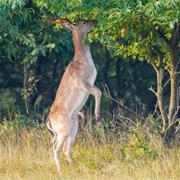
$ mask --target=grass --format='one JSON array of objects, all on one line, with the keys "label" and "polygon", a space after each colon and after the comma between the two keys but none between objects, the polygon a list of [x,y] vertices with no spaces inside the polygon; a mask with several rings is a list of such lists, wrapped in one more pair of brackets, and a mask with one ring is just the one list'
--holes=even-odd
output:
[{"label": "grass", "polygon": [[55,164],[53,159],[50,140],[51,136],[43,126],[38,128],[25,129],[17,132],[10,130],[1,131],[0,138],[0,179],[5,180],[21,179],[26,180],[37,180],[48,180],[65,179],[72,180],[76,179],[97,180],[117,180],[152,180],[164,180],[169,179],[173,180],[180,179],[180,148],[169,149],[164,147],[158,137],[152,135],[148,141],[148,143],[143,140],[138,141],[131,137],[127,140],[120,138],[114,138],[107,141],[102,137],[95,140],[91,134],[85,133],[79,133],[77,139],[73,152],[75,163],[73,166],[69,166],[64,156],[61,154],[61,160],[63,173],[63,177],[58,177],[56,170]]}]

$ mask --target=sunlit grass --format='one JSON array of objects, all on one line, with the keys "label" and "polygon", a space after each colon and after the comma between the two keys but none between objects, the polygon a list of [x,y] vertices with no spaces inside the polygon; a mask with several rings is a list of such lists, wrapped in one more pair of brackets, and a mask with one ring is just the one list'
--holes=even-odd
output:
[{"label": "sunlit grass", "polygon": [[[74,147],[73,156],[76,163],[70,167],[65,158],[62,154],[61,159],[63,174],[64,175],[60,178],[57,173],[52,154],[51,143],[51,136],[44,126],[40,128],[33,128],[29,130],[24,130],[19,133],[12,132],[8,134],[2,132],[0,139],[0,179],[6,180],[17,179],[43,179],[83,179],[104,179],[120,179],[124,180],[129,179],[129,180],[134,179],[140,180],[147,179],[176,179],[180,179],[180,148],[169,149],[165,148],[157,138],[149,142],[151,148],[158,154],[152,158],[147,154],[143,152],[141,148],[135,149],[133,144],[128,145],[121,139],[117,139],[107,142],[102,139],[96,140],[92,137],[88,135],[79,133],[76,143]],[[128,147],[128,150],[125,155],[124,153]]]}]

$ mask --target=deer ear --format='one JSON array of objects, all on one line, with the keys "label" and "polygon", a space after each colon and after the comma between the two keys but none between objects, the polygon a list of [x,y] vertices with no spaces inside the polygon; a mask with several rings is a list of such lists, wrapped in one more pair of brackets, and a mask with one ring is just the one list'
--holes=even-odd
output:
[{"label": "deer ear", "polygon": [[62,26],[67,29],[72,31],[75,27],[75,24],[67,22],[63,22],[65,23],[62,23]]}]

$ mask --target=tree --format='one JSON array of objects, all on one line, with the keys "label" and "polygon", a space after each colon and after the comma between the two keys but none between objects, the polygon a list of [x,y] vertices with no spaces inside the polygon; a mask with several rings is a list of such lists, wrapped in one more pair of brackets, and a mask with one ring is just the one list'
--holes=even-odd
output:
[{"label": "tree", "polygon": [[[51,57],[55,63],[56,56],[59,56],[59,52],[64,53],[63,47],[69,48],[70,43],[67,31],[62,30],[60,26],[53,27],[49,25],[47,20],[49,17],[54,19],[58,17],[66,18],[70,21],[75,22],[80,19],[87,19],[96,20],[96,24],[94,29],[89,35],[89,42],[96,40],[106,47],[110,57],[113,58],[118,56],[122,59],[132,59],[146,62],[154,68],[157,76],[157,90],[150,89],[156,94],[158,105],[162,120],[162,134],[168,136],[164,139],[170,139],[169,137],[174,135],[176,124],[179,120],[177,116],[179,108],[178,96],[179,76],[179,46],[178,48],[180,26],[179,22],[180,16],[178,9],[180,1],[176,0],[171,1],[167,0],[163,1],[149,0],[136,1],[124,0],[120,2],[117,0],[106,1],[86,0],[57,0],[53,1],[49,0],[24,0],[12,1],[0,0],[1,13],[0,30],[1,58],[5,55],[10,60],[19,60],[24,67],[24,95],[27,106],[27,110],[32,109],[34,103],[37,96],[40,73],[40,67],[39,62],[43,62]],[[163,86],[169,83],[171,91],[168,104],[164,97]],[[170,78],[168,82],[164,84],[164,72],[168,72]],[[111,85],[108,77],[108,73],[104,70],[104,74],[106,78],[106,82]],[[107,61],[104,69],[110,69],[110,63]],[[115,58],[116,62],[120,58]],[[119,74],[118,68],[115,70]],[[59,32],[56,33],[57,28]],[[120,65],[117,63],[117,67]]]},{"label": "tree", "polygon": [[[35,102],[37,98],[39,91],[39,84],[41,80],[41,68],[42,64],[46,61],[48,57],[54,59],[55,57],[59,57],[58,53],[62,51],[61,60],[64,56],[63,54],[64,50],[58,47],[59,45],[67,47],[70,43],[67,37],[67,32],[62,30],[61,36],[50,26],[48,25],[47,20],[43,18],[43,15],[36,6],[31,0],[22,0],[20,1],[0,1],[0,14],[1,12],[0,21],[0,45],[1,47],[0,52],[1,58],[5,58],[5,61],[11,61],[15,63],[21,64],[23,68],[23,73],[24,79],[22,93],[24,100],[26,108],[27,113],[33,112]],[[53,50],[54,57],[49,55],[52,50]],[[70,51],[71,51],[71,48],[66,48]]]},{"label": "tree", "polygon": [[[35,2],[42,8],[48,8],[48,11],[57,16],[65,17],[74,22],[79,19],[93,19],[97,21],[96,27],[89,37],[89,40],[96,39],[100,40],[104,44],[110,47],[114,47],[115,53],[116,55],[120,55],[124,57],[132,57],[141,61],[145,61],[150,64],[155,70],[157,77],[157,92],[153,91],[157,98],[158,105],[162,119],[162,134],[166,135],[169,134],[166,140],[173,136],[175,130],[174,126],[179,119],[177,119],[177,115],[179,108],[178,100],[179,68],[179,49],[178,45],[179,43],[180,25],[179,21],[180,17],[179,10],[179,0],[167,0],[163,1],[159,0],[125,1],[120,2],[116,0],[108,1],[99,1],[101,2],[93,1],[80,0],[62,1],[54,1],[42,0]],[[169,110],[167,110],[167,106],[164,102],[163,91],[163,79],[165,70],[170,74],[170,97],[168,106]],[[170,129],[174,129],[171,133]]]},{"label": "tree", "polygon": [[[146,3],[142,1],[137,4],[134,9],[134,5],[127,10],[123,12],[120,9],[119,13],[124,17],[120,20],[121,28],[126,29],[125,43],[120,46],[119,54],[124,54],[134,56],[135,59],[137,57],[141,60],[145,60],[152,65],[155,70],[157,77],[157,92],[153,91],[157,98],[158,106],[160,110],[162,119],[162,132],[165,136],[166,141],[169,141],[173,135],[175,131],[175,125],[178,120],[177,115],[179,108],[178,100],[179,68],[179,61],[178,57],[179,53],[178,42],[179,44],[180,25],[179,21],[180,17],[178,10],[178,1],[150,1]],[[163,96],[163,86],[162,82],[165,70],[169,71],[170,77],[170,88],[171,90],[169,104],[169,110],[167,114]]]}]

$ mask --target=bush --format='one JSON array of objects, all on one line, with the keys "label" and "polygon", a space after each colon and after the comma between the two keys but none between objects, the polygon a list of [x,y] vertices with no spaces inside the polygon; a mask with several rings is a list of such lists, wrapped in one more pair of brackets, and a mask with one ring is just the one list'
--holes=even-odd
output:
[{"label": "bush", "polygon": [[129,141],[127,145],[123,148],[122,149],[122,153],[125,157],[130,158],[139,158],[145,156],[151,159],[155,159],[158,155],[158,153],[156,149],[150,145],[150,141],[151,141],[153,137],[149,133],[148,131],[145,131],[140,123],[137,123],[136,127],[132,130],[132,132],[129,137]]},{"label": "bush", "polygon": [[31,117],[26,116],[22,114],[19,112],[13,114],[13,119],[10,119],[4,118],[2,124],[0,124],[0,136],[5,133],[8,134],[12,134],[20,132],[22,129],[30,127],[35,126],[37,125],[37,121],[36,123],[35,120]]}]

